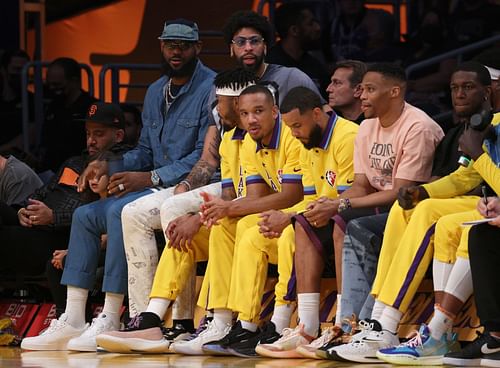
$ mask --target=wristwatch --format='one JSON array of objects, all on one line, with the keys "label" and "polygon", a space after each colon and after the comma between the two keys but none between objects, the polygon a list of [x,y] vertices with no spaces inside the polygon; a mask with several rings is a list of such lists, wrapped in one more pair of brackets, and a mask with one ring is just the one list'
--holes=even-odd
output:
[{"label": "wristwatch", "polygon": [[154,187],[155,186],[159,186],[161,183],[161,179],[157,172],[154,170],[152,171],[151,172],[151,181]]}]

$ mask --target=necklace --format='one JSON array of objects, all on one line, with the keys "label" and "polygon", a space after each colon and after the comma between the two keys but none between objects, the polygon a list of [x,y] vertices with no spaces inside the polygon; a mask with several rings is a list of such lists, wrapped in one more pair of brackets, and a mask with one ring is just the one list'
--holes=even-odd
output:
[{"label": "necklace", "polygon": [[171,90],[172,79],[169,79],[169,81],[167,87],[167,95],[170,100],[174,100],[175,99],[178,92],[174,95]]}]

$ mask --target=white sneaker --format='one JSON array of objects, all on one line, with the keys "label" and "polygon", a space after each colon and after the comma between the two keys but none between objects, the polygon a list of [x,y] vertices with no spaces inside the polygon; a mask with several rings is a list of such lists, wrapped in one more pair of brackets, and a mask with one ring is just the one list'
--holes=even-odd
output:
[{"label": "white sneaker", "polygon": [[295,329],[287,328],[284,329],[281,338],[270,344],[258,344],[255,349],[256,353],[262,356],[273,358],[304,358],[297,350],[300,346],[304,346],[309,344],[316,338],[305,333],[303,324],[299,324]]},{"label": "white sneaker", "polygon": [[81,328],[75,328],[67,323],[67,314],[62,314],[59,318],[52,320],[49,327],[38,336],[34,337],[28,337],[23,339],[21,345],[21,349],[32,350],[67,350],[67,343],[73,338],[79,336],[88,328],[88,324]]},{"label": "white sneaker", "polygon": [[214,321],[209,321],[205,330],[200,333],[197,337],[191,340],[177,341],[171,344],[170,349],[176,353],[188,355],[203,355],[204,353],[202,349],[202,346],[207,343],[217,341],[221,339],[227,335],[230,331],[232,326],[228,324],[221,329],[218,327]]},{"label": "white sneaker", "polygon": [[113,331],[118,330],[120,326],[119,321],[115,321],[111,318],[107,316],[103,311],[97,317],[93,319],[91,326],[87,329],[79,336],[71,339],[67,344],[67,349],[75,351],[84,351],[95,352],[97,349],[96,340],[96,336],[104,332]]},{"label": "white sneaker", "polygon": [[399,345],[399,340],[397,335],[382,329],[378,321],[372,320],[370,323],[369,328],[367,328],[357,335],[354,335],[350,343],[334,347],[331,352],[334,360],[347,361],[363,363],[377,363],[381,362],[376,355],[378,350]]}]

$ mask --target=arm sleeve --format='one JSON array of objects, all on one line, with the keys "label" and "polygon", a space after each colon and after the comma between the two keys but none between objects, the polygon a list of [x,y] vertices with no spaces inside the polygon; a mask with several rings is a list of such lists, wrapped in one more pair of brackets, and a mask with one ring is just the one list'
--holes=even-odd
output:
[{"label": "arm sleeve", "polygon": [[495,192],[500,197],[500,168],[497,167],[489,156],[485,152],[473,163],[473,167],[481,176]]},{"label": "arm sleeve", "polygon": [[456,171],[438,180],[431,183],[425,184],[423,186],[431,198],[448,198],[465,194],[479,185],[482,181],[481,175],[471,166],[467,168],[460,166]]}]

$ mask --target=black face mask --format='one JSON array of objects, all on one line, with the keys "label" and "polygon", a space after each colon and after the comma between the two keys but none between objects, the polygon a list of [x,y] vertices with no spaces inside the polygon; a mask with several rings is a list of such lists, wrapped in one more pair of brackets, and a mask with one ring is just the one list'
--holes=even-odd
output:
[{"label": "black face mask", "polygon": [[198,58],[196,57],[189,61],[183,66],[179,70],[175,70],[171,67],[169,63],[164,60],[163,55],[162,57],[161,67],[163,75],[164,75],[170,78],[175,77],[189,77],[193,74],[197,64]]},{"label": "black face mask", "polygon": [[319,125],[316,124],[314,128],[312,130],[309,136],[309,140],[307,143],[303,143],[304,147],[307,149],[311,149],[319,146],[323,137],[322,136],[322,131]]}]

